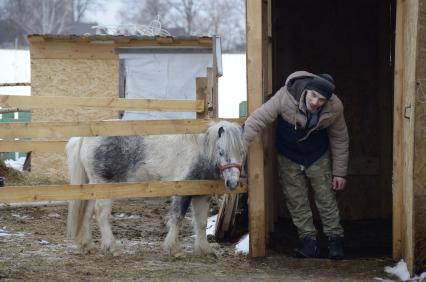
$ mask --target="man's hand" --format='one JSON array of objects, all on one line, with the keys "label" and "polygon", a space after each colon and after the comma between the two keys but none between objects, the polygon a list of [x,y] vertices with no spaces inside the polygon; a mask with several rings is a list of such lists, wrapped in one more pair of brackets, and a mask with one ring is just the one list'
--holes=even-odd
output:
[{"label": "man's hand", "polygon": [[336,191],[339,191],[344,189],[346,184],[346,179],[342,177],[337,176],[333,176],[332,183],[332,189]]}]

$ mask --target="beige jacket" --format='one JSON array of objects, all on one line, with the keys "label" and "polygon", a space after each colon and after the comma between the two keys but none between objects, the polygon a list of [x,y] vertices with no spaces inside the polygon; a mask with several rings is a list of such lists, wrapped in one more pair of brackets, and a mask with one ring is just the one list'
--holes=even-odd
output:
[{"label": "beige jacket", "polygon": [[[290,79],[300,76],[315,76],[314,74],[303,71],[299,71],[292,74],[287,78],[285,86],[278,90],[274,96],[264,104],[254,111],[247,119],[245,123],[244,138],[247,143],[251,142],[259,132],[280,115],[283,119],[292,124],[297,128],[305,128],[307,121],[307,117],[304,102],[305,90],[298,102],[287,89],[286,85]],[[307,132],[306,136],[301,139],[301,141],[307,138],[314,130],[327,128],[332,161],[332,172],[334,176],[341,176],[343,177],[347,175],[349,152],[349,138],[346,124],[343,112],[343,105],[340,99],[334,93],[323,107],[317,125]]]}]

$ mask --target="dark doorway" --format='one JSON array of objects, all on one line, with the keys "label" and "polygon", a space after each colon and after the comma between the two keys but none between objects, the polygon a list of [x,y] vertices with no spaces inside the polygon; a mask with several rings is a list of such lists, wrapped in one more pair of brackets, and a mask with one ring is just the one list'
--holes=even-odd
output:
[{"label": "dark doorway", "polygon": [[[337,88],[336,93],[342,100],[345,107],[345,114],[350,136],[350,160],[348,182],[346,190],[338,195],[340,209],[348,243],[353,243],[352,249],[360,251],[363,255],[371,251],[373,255],[391,255],[392,241],[392,163],[393,97],[395,6],[395,0],[364,0],[350,1],[328,0],[317,1],[303,0],[274,0],[272,4],[272,50],[273,87],[275,91],[283,85],[287,76],[297,70],[305,70],[316,73],[329,73],[335,78]],[[373,237],[382,248],[377,249],[371,248],[375,243]]]}]

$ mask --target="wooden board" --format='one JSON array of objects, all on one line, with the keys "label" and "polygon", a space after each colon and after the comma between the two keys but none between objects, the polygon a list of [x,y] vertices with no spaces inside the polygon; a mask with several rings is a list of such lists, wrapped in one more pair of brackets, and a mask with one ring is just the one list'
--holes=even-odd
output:
[{"label": "wooden board", "polygon": [[31,108],[31,109],[38,108],[44,109],[49,108],[62,109],[75,108],[79,109],[88,107],[93,108],[107,108],[110,110],[139,110],[167,112],[198,112],[200,113],[204,111],[204,100],[167,100],[145,99],[130,99],[106,97],[80,97],[58,96],[27,96],[5,95],[0,95],[0,106],[3,108],[8,107]]},{"label": "wooden board", "polygon": [[60,153],[65,152],[66,141],[24,141],[20,140],[10,141],[0,140],[0,152],[51,152]]},{"label": "wooden board", "polygon": [[[264,172],[263,143],[261,137],[257,136],[250,146],[248,157],[248,189],[249,197],[248,201],[249,207],[250,255],[253,257],[262,257],[266,255],[266,230],[265,199]],[[263,58],[263,38],[266,34],[263,34],[263,12],[265,8],[263,1],[246,1],[247,44],[247,70],[248,114],[251,113],[263,103],[263,78],[262,74]]]},{"label": "wooden board", "polygon": [[[15,186],[4,187],[0,189],[0,203],[28,202],[49,201],[74,200],[105,199],[135,198],[138,197],[160,197],[178,195],[202,195],[230,193],[224,186],[223,180],[193,180],[189,181],[169,181],[151,182],[129,183],[111,183],[95,184],[73,185]],[[247,190],[247,181],[241,178],[240,187],[234,191],[232,193],[245,193]]]},{"label": "wooden board", "polygon": [[165,38],[158,37],[146,38],[113,37],[89,36],[76,36],[73,38],[64,36],[48,37],[33,36],[29,35],[31,59],[95,59],[118,60],[118,56],[115,50],[118,48],[135,47],[173,46],[178,47],[201,47],[212,48],[213,43],[212,38],[205,37],[203,38],[181,39],[169,37]]},{"label": "wooden board", "polygon": [[[43,122],[21,123],[4,123],[0,124],[0,135],[4,138],[43,138],[66,138],[76,136],[117,136],[140,135],[182,134],[189,134],[202,133],[206,131],[209,125],[214,120],[189,120],[150,120],[138,121],[122,120],[100,121],[72,122]],[[228,120],[242,123],[244,120],[236,119],[228,119]]]}]

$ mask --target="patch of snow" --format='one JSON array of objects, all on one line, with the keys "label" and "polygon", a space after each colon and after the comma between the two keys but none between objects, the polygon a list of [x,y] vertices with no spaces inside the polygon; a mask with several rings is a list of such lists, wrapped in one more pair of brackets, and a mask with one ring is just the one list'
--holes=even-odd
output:
[{"label": "patch of snow", "polygon": [[57,213],[50,213],[49,212],[48,217],[55,218],[60,218],[60,215]]},{"label": "patch of snow", "polygon": [[26,215],[22,215],[15,213],[11,213],[11,216],[14,217],[21,219],[25,219],[29,217]]},{"label": "patch of snow", "polygon": [[23,170],[23,166],[26,158],[25,157],[21,157],[16,160],[17,161],[13,160],[9,159],[10,160],[5,160],[5,162],[6,166],[14,168],[16,170],[22,171]]},{"label": "patch of snow", "polygon": [[249,253],[249,234],[245,234],[236,245],[235,247],[235,251],[236,253],[247,254]]},{"label": "patch of snow", "polygon": [[206,231],[206,235],[214,235],[215,233],[217,217],[217,215],[215,215],[210,217],[209,216],[207,223]]},{"label": "patch of snow", "polygon": [[6,227],[2,227],[4,228],[0,228],[0,237],[23,237],[27,234],[21,232],[15,233],[13,233],[7,230]]},{"label": "patch of snow", "polygon": [[415,276],[411,278],[408,269],[406,262],[404,260],[400,260],[396,265],[392,267],[387,265],[384,269],[385,273],[389,274],[392,278],[396,278],[394,280],[392,279],[385,279],[377,277],[373,278],[378,281],[388,282],[399,281],[403,281],[420,282],[425,281],[426,277],[426,272],[424,272],[419,276]]},{"label": "patch of snow", "polygon": [[115,219],[138,219],[142,217],[137,215],[132,215],[128,216],[128,215],[124,213],[119,213],[121,214],[114,214],[113,217]]},{"label": "patch of snow", "polygon": [[49,242],[45,240],[40,239],[36,241],[38,243],[44,245],[46,245],[51,244]]},{"label": "patch of snow", "polygon": [[404,260],[400,260],[394,267],[390,267],[390,266],[385,267],[384,271],[389,274],[395,276],[399,279],[403,281],[410,279],[410,274],[408,270],[407,265]]}]

